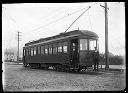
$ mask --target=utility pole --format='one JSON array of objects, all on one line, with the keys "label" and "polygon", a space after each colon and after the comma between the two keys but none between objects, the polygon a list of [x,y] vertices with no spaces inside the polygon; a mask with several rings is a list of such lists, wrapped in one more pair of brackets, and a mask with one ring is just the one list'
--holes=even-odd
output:
[{"label": "utility pole", "polygon": [[20,35],[19,34],[20,33],[22,33],[18,31],[18,47],[17,59],[17,63],[19,63],[19,43],[20,39],[19,36],[22,36]]},{"label": "utility pole", "polygon": [[106,58],[105,61],[106,59],[106,64],[105,68],[109,68],[109,62],[108,64],[109,60],[108,55],[109,54],[108,49],[108,15],[107,6],[107,2],[105,2],[105,54]]},{"label": "utility pole", "polygon": [[105,2],[105,6],[100,5],[100,6],[105,8],[105,68],[108,69],[109,67],[109,61],[108,52],[109,54],[108,49],[108,13],[107,9],[108,11],[107,2]]}]

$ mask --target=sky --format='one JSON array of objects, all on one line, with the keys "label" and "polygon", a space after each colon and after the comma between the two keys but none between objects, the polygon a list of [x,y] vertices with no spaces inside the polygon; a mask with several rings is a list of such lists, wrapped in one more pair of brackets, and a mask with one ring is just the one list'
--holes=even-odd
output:
[{"label": "sky", "polygon": [[[71,27],[67,32],[78,29],[81,30],[89,30],[94,32],[98,34],[99,38],[99,51],[104,53],[105,49],[105,15],[104,8],[100,6],[100,5],[104,6],[104,2],[95,2],[87,3],[81,2],[83,3],[24,3],[6,4],[2,4],[2,51],[5,49],[13,48],[17,49],[17,39],[18,31],[20,31],[20,39],[21,37],[20,46],[21,55],[24,44],[32,40],[36,40],[42,38],[53,36],[63,32],[67,29],[74,20],[90,6],[92,7],[82,15]],[[109,52],[110,52],[116,55],[124,55],[125,53],[125,9],[124,2],[107,2],[109,10],[108,11],[108,44]]]}]

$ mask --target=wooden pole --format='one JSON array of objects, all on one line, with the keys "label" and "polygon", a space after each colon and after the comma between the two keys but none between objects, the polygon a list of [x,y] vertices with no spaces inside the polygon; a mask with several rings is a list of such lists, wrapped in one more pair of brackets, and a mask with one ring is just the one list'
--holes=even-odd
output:
[{"label": "wooden pole", "polygon": [[19,31],[18,33],[18,52],[17,59],[17,63],[19,63]]},{"label": "wooden pole", "polygon": [[108,52],[109,54],[108,49],[108,13],[107,9],[108,11],[107,6],[107,2],[105,2],[105,64],[106,62],[105,66],[106,64],[105,68],[108,69],[109,68],[109,64],[108,61],[109,63]]}]

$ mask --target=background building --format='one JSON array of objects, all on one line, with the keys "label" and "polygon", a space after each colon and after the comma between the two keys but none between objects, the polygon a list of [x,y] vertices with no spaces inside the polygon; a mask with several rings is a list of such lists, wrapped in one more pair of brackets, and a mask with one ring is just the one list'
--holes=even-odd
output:
[{"label": "background building", "polygon": [[5,51],[4,56],[4,61],[14,61],[14,52]]}]

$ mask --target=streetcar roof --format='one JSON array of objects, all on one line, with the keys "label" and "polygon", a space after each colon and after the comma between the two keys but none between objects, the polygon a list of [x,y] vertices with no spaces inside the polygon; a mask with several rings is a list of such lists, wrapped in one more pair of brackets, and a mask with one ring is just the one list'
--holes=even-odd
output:
[{"label": "streetcar roof", "polygon": [[39,45],[40,43],[41,42],[47,42],[54,41],[60,39],[65,39],[70,37],[74,37],[77,36],[82,35],[90,37],[97,37],[99,36],[95,33],[91,31],[85,30],[74,30],[69,32],[63,33],[61,33],[57,35],[45,38],[41,38],[41,39],[29,42],[25,44],[25,46],[32,45],[34,45],[38,43]]}]

